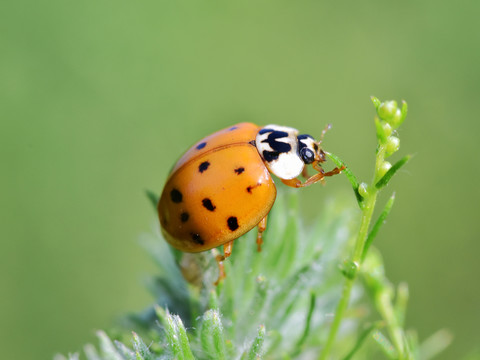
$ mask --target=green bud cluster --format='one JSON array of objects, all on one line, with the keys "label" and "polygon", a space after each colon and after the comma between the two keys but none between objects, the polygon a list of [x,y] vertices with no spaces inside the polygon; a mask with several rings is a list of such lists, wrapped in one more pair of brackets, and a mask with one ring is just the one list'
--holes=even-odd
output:
[{"label": "green bud cluster", "polygon": [[396,135],[396,130],[403,122],[407,114],[407,103],[403,100],[401,108],[398,107],[398,103],[393,100],[381,102],[378,98],[372,96],[372,101],[376,109],[377,115],[375,122],[377,133],[378,144],[377,153],[381,152],[382,156],[377,157],[376,176],[377,180],[381,179],[392,168],[392,164],[384,159],[399,151],[400,146],[400,140]]},{"label": "green bud cluster", "polygon": [[[381,102],[376,97],[372,97],[372,101],[376,107],[377,117],[375,120],[377,129],[377,137],[379,141],[379,145],[385,147],[385,157],[391,156],[394,153],[399,150],[400,144],[399,138],[395,135],[395,131],[403,122],[407,114],[407,103],[402,100],[402,107],[399,109],[397,102],[393,100],[389,101]],[[385,172],[392,166],[387,164],[381,166],[379,170],[386,170]]]},{"label": "green bud cluster", "polygon": [[402,105],[401,110],[398,106],[397,102],[393,100],[389,101],[381,102],[376,98],[372,96],[372,101],[376,108],[378,117],[384,122],[390,125],[393,129],[397,129],[403,122],[407,114],[408,109],[406,101],[402,101]]}]

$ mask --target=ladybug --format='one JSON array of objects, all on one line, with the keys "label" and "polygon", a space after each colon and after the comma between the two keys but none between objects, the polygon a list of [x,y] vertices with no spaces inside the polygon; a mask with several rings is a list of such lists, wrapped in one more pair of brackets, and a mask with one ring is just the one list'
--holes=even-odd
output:
[{"label": "ladybug", "polygon": [[[257,226],[257,248],[261,252],[262,234],[266,228],[268,214],[274,203],[276,196],[276,188],[271,174],[275,175],[285,184],[295,188],[308,186],[324,179],[324,177],[339,174],[343,168],[337,168],[325,173],[320,164],[326,161],[325,153],[320,147],[321,140],[317,141],[309,135],[299,135],[298,130],[290,127],[271,125],[260,127],[251,123],[240,123],[206,137],[195,144],[181,157],[170,172],[158,203],[158,212],[164,238],[175,248],[185,252],[201,252],[223,245],[223,256],[218,254],[217,259],[220,270],[219,280],[225,277],[223,269],[223,261],[231,255],[234,240]],[[311,165],[317,172],[314,176],[308,177],[306,165]],[[305,183],[298,179],[300,174],[306,178]]]}]

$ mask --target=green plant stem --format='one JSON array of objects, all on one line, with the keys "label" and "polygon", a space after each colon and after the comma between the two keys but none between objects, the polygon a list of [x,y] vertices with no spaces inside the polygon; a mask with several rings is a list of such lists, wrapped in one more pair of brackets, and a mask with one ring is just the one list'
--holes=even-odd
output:
[{"label": "green plant stem", "polygon": [[368,231],[376,201],[377,191],[374,189],[370,195],[365,201],[362,211],[362,216],[361,223],[357,237],[352,262],[357,268],[352,277],[345,279],[345,283],[343,287],[342,295],[336,310],[333,322],[332,323],[327,341],[319,359],[324,360],[326,359],[333,345],[345,311],[347,309],[351,294],[352,289],[357,276],[358,268],[360,264],[364,245],[368,235]]},{"label": "green plant stem", "polygon": [[[346,277],[341,298],[337,307],[326,344],[318,360],[323,360],[327,359],[333,345],[346,309],[347,309],[350,299],[352,289],[356,279],[361,264],[363,252],[376,202],[378,189],[373,185],[368,188],[368,194],[364,199],[362,207],[362,216],[359,231],[356,240],[353,255],[350,264],[354,266],[355,270],[350,277]],[[372,184],[376,183],[381,177],[380,169],[385,157],[386,150],[385,146],[379,145],[376,156],[375,171]]]}]

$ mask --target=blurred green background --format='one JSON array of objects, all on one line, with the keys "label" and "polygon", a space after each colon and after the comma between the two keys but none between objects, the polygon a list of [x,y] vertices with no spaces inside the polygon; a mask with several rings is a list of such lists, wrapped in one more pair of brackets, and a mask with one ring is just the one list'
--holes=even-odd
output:
[{"label": "blurred green background", "polygon": [[[155,268],[138,243],[139,235],[157,225],[155,215],[144,195],[144,189],[161,190],[166,174],[177,157],[198,138],[239,121],[286,124],[317,136],[328,121],[334,125],[324,141],[325,148],[343,158],[360,179],[370,180],[375,142],[372,105],[368,96],[408,101],[410,113],[401,131],[401,154],[412,153],[416,155],[383,194],[396,190],[397,202],[376,244],[386,257],[387,273],[393,282],[408,281],[411,293],[407,326],[418,329],[421,340],[443,326],[455,333],[455,341],[441,359],[458,359],[479,344],[480,294],[479,192],[477,183],[480,173],[472,158],[478,151],[480,76],[480,2],[460,0],[456,2],[427,0],[394,2],[378,1],[180,1],[17,1],[0,2],[0,222],[0,344],[3,359],[47,359],[57,352],[79,351],[85,342],[94,340],[94,329],[110,327],[114,318],[128,311],[141,310],[152,302],[141,280]],[[347,179],[340,177],[329,179],[326,187],[316,186],[301,191],[307,217],[312,220],[324,199],[350,191]]]}]

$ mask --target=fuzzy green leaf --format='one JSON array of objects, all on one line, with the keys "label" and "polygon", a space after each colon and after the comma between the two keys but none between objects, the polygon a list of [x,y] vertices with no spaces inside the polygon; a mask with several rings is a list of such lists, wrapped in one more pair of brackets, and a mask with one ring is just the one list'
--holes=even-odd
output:
[{"label": "fuzzy green leaf", "polygon": [[120,352],[124,359],[135,359],[135,353],[125,345],[119,341],[117,340],[112,341],[114,342],[115,346],[119,352]]},{"label": "fuzzy green leaf", "polygon": [[419,353],[419,358],[423,360],[429,360],[435,357],[442,352],[449,346],[453,339],[453,337],[450,331],[443,329],[438,331],[425,340],[420,346]]},{"label": "fuzzy green leaf", "polygon": [[302,347],[307,339],[310,333],[310,330],[312,318],[314,311],[316,303],[316,296],[314,292],[310,292],[310,302],[308,310],[306,317],[304,330],[302,335],[299,339],[296,345],[296,351],[294,351],[295,356],[296,355],[301,353]]},{"label": "fuzzy green leaf", "polygon": [[141,338],[134,332],[133,331],[133,335],[134,343],[133,342],[136,358],[136,359],[141,360],[154,360],[155,358]]},{"label": "fuzzy green leaf", "polygon": [[120,353],[106,333],[102,331],[97,331],[97,335],[100,340],[100,346],[101,352],[104,358],[110,360],[125,360],[126,358]]},{"label": "fuzzy green leaf", "polygon": [[209,308],[211,309],[218,310],[219,308],[218,297],[216,291],[212,290],[210,291],[209,302]]},{"label": "fuzzy green leaf", "polygon": [[92,344],[88,344],[84,346],[84,351],[86,356],[88,360],[101,360],[101,358],[96,349]]},{"label": "fuzzy green leaf", "polygon": [[207,353],[210,358],[222,360],[227,358],[226,357],[225,341],[224,337],[223,328],[218,311],[214,310],[208,310],[203,317],[203,321],[201,329],[201,341],[203,349]]},{"label": "fuzzy green leaf", "polygon": [[399,326],[403,327],[405,322],[406,309],[408,304],[409,294],[408,285],[405,283],[400,283],[397,288],[396,299],[394,307],[395,314],[398,322]]},{"label": "fuzzy green leaf", "polygon": [[246,359],[251,360],[259,360],[263,359],[263,347],[265,339],[265,326],[261,325],[260,324],[257,335],[254,340],[248,352],[248,354],[244,354],[244,356],[242,356],[242,360]]},{"label": "fuzzy green leaf", "polygon": [[182,351],[183,357],[186,360],[194,360],[194,357],[192,353],[186,330],[181,319],[178,315],[174,315],[173,317],[175,322],[177,331],[177,335],[179,340],[180,347]]},{"label": "fuzzy green leaf", "polygon": [[380,189],[387,185],[388,183],[398,170],[404,165],[411,159],[411,155],[407,155],[401,159],[394,164],[385,174],[375,185],[376,189]]},{"label": "fuzzy green leaf", "polygon": [[375,330],[372,336],[373,340],[378,344],[380,348],[388,358],[393,359],[398,359],[398,355],[396,351],[388,339],[383,333],[378,330]]},{"label": "fuzzy green leaf", "polygon": [[192,360],[194,359],[186,333],[185,329],[181,320],[177,315],[172,315],[168,312],[157,306],[155,309],[158,316],[164,326],[167,343],[175,359],[182,360]]}]

